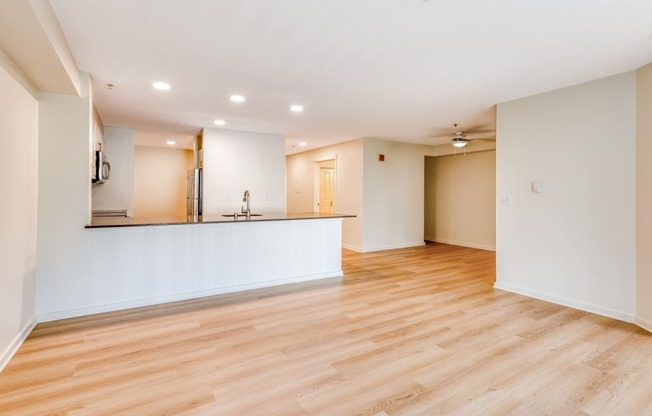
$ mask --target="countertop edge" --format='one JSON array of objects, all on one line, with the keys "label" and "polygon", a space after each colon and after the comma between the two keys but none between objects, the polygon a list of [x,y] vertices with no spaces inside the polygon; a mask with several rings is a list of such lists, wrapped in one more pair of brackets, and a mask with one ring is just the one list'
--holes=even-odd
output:
[{"label": "countertop edge", "polygon": [[212,219],[198,221],[164,220],[157,220],[153,218],[151,222],[147,222],[147,219],[142,219],[143,222],[132,223],[124,222],[126,218],[115,218],[113,223],[111,218],[102,218],[101,223],[95,224],[91,223],[85,225],[84,229],[139,227],[164,226],[198,225],[207,224],[237,224],[280,221],[311,220],[336,219],[354,218],[358,215],[348,214],[326,214],[312,213],[303,215],[300,213],[290,214],[286,217],[282,217],[283,214],[270,214],[267,219],[264,215],[247,219],[232,220],[227,217],[222,219],[217,216]]}]

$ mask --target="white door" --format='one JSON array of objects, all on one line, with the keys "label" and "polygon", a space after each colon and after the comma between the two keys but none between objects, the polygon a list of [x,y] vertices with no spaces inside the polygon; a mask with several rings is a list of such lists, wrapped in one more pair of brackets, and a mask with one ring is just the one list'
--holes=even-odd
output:
[{"label": "white door", "polygon": [[324,167],[320,166],[319,173],[319,212],[324,213],[333,213],[335,201],[335,168],[329,167]]}]

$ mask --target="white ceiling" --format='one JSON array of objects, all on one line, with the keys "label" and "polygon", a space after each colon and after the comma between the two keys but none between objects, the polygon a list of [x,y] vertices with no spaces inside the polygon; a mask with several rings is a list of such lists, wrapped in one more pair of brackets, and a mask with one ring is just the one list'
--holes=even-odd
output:
[{"label": "white ceiling", "polygon": [[[648,0],[243,0],[114,0],[108,1],[50,0],[79,68],[93,75],[95,102],[105,124],[133,128],[164,140],[170,135],[189,137],[218,118],[228,122],[223,128],[278,134],[287,137],[288,154],[301,150],[296,143],[305,139],[308,149],[360,137],[375,137],[427,144],[445,143],[449,138],[432,139],[436,135],[454,130],[451,125],[458,122],[462,128],[494,124],[494,104],[631,70],[652,61],[652,1]],[[171,91],[155,91],[150,85],[159,80],[172,84]],[[287,107],[295,102],[305,105],[304,114],[292,114]],[[228,96],[237,93],[247,96],[245,104],[230,103]],[[105,84],[116,84],[110,91]]]}]

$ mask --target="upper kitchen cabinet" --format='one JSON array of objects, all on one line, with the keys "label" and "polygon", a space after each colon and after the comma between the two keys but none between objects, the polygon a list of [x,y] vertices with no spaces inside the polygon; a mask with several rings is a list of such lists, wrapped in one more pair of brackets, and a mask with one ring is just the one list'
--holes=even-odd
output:
[{"label": "upper kitchen cabinet", "polygon": [[97,150],[101,150],[104,144],[104,137],[103,132],[99,124],[95,121],[93,121],[93,149],[97,151]]},{"label": "upper kitchen cabinet", "polygon": [[96,213],[100,211],[113,211],[122,212],[131,217],[133,206],[134,139],[134,130],[125,128],[111,127],[107,126],[104,130],[104,135],[97,137],[102,140],[96,143],[94,134],[94,145],[101,145],[102,150],[107,156],[111,162],[111,175],[109,180],[102,184],[92,188],[92,210]]},{"label": "upper kitchen cabinet", "polygon": [[95,152],[102,149],[104,146],[104,141],[103,126],[99,123],[95,117],[93,117],[92,145],[92,149],[90,157],[91,161],[91,177],[94,177],[96,170],[96,157]]},{"label": "upper kitchen cabinet", "polygon": [[203,134],[204,130],[202,129],[198,134],[195,139],[194,148],[194,168],[204,168],[204,162],[203,139]]}]

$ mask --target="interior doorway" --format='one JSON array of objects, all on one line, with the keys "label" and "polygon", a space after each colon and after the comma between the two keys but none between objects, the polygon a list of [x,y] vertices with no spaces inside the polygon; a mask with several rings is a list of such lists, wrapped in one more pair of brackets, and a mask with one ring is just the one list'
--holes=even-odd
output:
[{"label": "interior doorway", "polygon": [[495,250],[496,198],[496,188],[495,169],[496,150],[469,152],[462,155],[444,155],[435,157],[425,156],[424,232],[424,240],[489,250]]},{"label": "interior doorway", "polygon": [[315,181],[317,185],[315,194],[316,198],[316,211],[323,213],[333,213],[335,205],[336,168],[335,159],[330,159],[328,160],[320,161],[316,163]]}]

